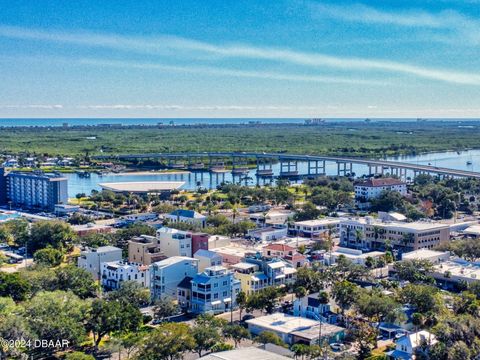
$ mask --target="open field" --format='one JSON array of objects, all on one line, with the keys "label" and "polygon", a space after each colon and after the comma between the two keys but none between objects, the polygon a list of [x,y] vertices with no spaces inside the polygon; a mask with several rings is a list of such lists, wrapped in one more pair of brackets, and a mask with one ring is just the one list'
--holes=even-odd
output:
[{"label": "open field", "polygon": [[301,153],[379,157],[385,155],[408,154],[447,150],[460,150],[480,147],[477,134],[480,123],[471,121],[468,126],[460,126],[459,122],[390,122],[360,122],[328,123],[318,126],[307,126],[295,124],[229,125],[206,126],[140,127],[107,128],[103,127],[49,128],[1,128],[0,153],[30,153],[54,155],[79,155],[90,154],[167,152],[208,151],[253,151]]}]

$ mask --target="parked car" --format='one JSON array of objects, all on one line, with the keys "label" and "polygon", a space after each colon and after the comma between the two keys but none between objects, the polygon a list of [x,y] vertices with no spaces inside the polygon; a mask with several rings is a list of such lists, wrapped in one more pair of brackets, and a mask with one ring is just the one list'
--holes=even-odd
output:
[{"label": "parked car", "polygon": [[335,351],[342,351],[346,350],[346,346],[344,344],[340,343],[333,343],[331,344],[330,345],[331,349]]}]

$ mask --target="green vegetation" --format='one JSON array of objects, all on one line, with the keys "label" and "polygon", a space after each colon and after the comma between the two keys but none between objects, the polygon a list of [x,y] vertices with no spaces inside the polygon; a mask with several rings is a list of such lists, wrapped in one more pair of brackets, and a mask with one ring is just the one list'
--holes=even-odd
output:
[{"label": "green vegetation", "polygon": [[57,128],[10,128],[2,129],[2,138],[0,142],[0,152],[5,153],[32,153],[32,148],[37,154],[85,156],[96,154],[123,153],[210,151],[257,151],[262,152],[287,151],[293,153],[321,154],[362,156],[375,158],[383,155],[410,154],[451,149],[462,149],[478,147],[476,132],[470,129],[458,127],[457,122],[411,122],[405,123],[388,121],[379,123],[350,122],[326,123],[320,126],[305,126],[296,124],[233,125],[211,126],[142,127],[106,128],[99,127]]}]

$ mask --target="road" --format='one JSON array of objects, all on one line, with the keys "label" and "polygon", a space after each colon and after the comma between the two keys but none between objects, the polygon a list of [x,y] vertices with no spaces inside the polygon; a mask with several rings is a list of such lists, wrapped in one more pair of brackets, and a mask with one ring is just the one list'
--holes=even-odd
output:
[{"label": "road", "polygon": [[27,259],[26,261],[22,261],[21,263],[11,265],[0,267],[0,271],[2,271],[8,273],[14,273],[21,269],[26,267],[27,266],[31,266],[33,263],[33,259]]}]

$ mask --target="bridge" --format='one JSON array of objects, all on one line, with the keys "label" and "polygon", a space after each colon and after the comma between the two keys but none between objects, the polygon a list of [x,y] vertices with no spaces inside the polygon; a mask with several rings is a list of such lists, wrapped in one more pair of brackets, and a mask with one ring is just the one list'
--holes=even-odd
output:
[{"label": "bridge", "polygon": [[[249,164],[256,163],[256,176],[265,177],[274,177],[272,163],[280,163],[279,177],[291,178],[300,177],[325,175],[326,163],[336,163],[338,175],[345,175],[353,174],[353,164],[367,167],[369,175],[378,175],[387,173],[397,176],[402,179],[407,179],[407,172],[410,172],[413,178],[420,174],[428,174],[446,177],[480,178],[480,173],[471,171],[432,166],[386,160],[378,160],[350,157],[277,153],[253,152],[191,152],[187,153],[158,153],[94,156],[93,159],[100,160],[123,160],[127,161],[155,159],[165,163],[166,168],[177,169],[187,169],[193,171],[204,171],[219,172],[226,171],[225,163],[230,163],[232,174],[246,174],[250,169]],[[307,163],[307,173],[300,174],[298,163]]]}]

